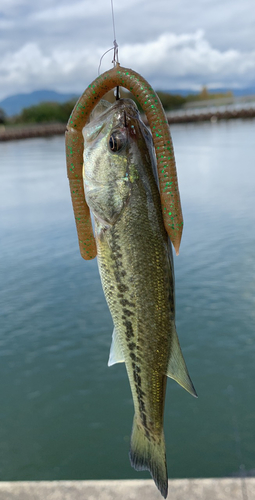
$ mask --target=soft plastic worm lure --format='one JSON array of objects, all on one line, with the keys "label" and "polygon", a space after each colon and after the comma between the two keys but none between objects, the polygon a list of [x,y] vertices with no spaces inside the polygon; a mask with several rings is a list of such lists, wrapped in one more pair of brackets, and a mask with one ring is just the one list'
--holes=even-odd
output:
[{"label": "soft plastic worm lure", "polygon": [[66,139],[66,147],[67,169],[80,249],[82,257],[87,260],[92,259],[96,256],[96,246],[91,221],[89,209],[85,199],[83,183],[83,142],[82,129],[88,120],[92,110],[105,93],[117,86],[125,87],[135,96],[146,114],[152,134],[156,154],[161,202],[164,224],[167,232],[178,256],[183,226],[183,222],[176,168],[172,142],[167,119],[161,103],[156,93],[145,79],[131,69],[123,68],[118,63],[115,67],[96,78],[88,87],[77,102],[67,124]]}]

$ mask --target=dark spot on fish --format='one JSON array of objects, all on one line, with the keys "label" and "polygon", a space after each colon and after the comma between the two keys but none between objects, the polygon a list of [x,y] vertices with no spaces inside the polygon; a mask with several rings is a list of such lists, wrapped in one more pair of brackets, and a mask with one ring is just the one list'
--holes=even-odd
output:
[{"label": "dark spot on fish", "polygon": [[122,254],[118,252],[116,252],[115,255],[115,262],[119,264],[121,264],[121,262]]},{"label": "dark spot on fish", "polygon": [[140,388],[141,385],[141,379],[140,375],[138,375],[134,370],[133,374],[134,372],[134,379],[136,383]]},{"label": "dark spot on fish", "polygon": [[132,308],[136,307],[135,306],[135,304],[131,302],[127,299],[122,299],[120,302],[123,307],[128,306]]},{"label": "dark spot on fish", "polygon": [[[124,270],[120,271],[120,275],[123,277],[125,277],[127,273],[125,272],[127,271]],[[128,287],[127,288],[128,290]]]},{"label": "dark spot on fish", "polygon": [[134,350],[136,346],[137,345],[133,342],[132,342],[128,344],[128,346],[130,350]]},{"label": "dark spot on fish", "polygon": [[138,362],[141,360],[133,353],[130,353],[130,357],[133,361]]},{"label": "dark spot on fish", "polygon": [[124,306],[129,306],[133,307],[134,305],[135,304],[131,303],[126,299],[123,299],[119,302]]},{"label": "dark spot on fish", "polygon": [[127,320],[125,316],[122,316],[122,319],[124,319],[123,324],[126,328],[126,335],[128,340],[132,337],[134,337],[133,327],[131,322],[128,320]]},{"label": "dark spot on fish", "polygon": [[128,300],[124,299],[123,299],[121,300],[120,301],[121,305],[125,306],[128,305]]},{"label": "dark spot on fish", "polygon": [[147,426],[147,420],[146,415],[143,411],[141,414],[142,420],[142,422],[145,428],[149,428]]},{"label": "dark spot on fish", "polygon": [[114,275],[117,283],[120,283],[121,281],[119,274],[115,272]]},{"label": "dark spot on fish", "polygon": [[[128,287],[124,284],[118,284],[117,288],[118,287],[119,292],[124,293],[128,291]],[[122,274],[121,272],[120,274]]]},{"label": "dark spot on fish", "polygon": [[125,308],[124,310],[123,308],[123,312],[126,316],[130,317],[128,316],[134,316],[134,313],[131,311]]},{"label": "dark spot on fish", "polygon": [[139,408],[140,414],[143,412],[145,412],[145,404],[142,398],[141,400],[140,398],[139,403]]},{"label": "dark spot on fish", "polygon": [[145,394],[142,390],[142,389],[137,386],[136,387],[136,391],[139,398],[142,399]]},{"label": "dark spot on fish", "polygon": [[139,367],[133,362],[132,361],[132,365],[133,369],[137,372],[135,373],[140,373],[141,371],[140,367]]}]

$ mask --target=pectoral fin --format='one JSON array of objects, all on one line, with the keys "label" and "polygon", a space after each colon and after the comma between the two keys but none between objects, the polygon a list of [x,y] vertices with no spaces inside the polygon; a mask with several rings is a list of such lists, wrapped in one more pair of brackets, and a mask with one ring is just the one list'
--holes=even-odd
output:
[{"label": "pectoral fin", "polygon": [[197,394],[189,375],[183,356],[176,331],[174,326],[172,338],[171,354],[168,366],[167,376],[173,379],[191,394],[195,397],[197,397]]},{"label": "pectoral fin", "polygon": [[124,361],[124,357],[122,351],[121,345],[115,328],[114,328],[112,336],[112,343],[111,345],[109,358],[108,362],[108,366],[111,366],[117,363],[125,362]]}]

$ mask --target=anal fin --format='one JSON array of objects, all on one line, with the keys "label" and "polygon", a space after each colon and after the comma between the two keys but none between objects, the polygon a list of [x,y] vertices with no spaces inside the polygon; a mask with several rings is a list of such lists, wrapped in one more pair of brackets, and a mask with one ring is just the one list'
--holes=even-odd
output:
[{"label": "anal fin", "polygon": [[197,398],[197,394],[190,377],[183,356],[179,342],[176,330],[174,325],[172,334],[172,338],[171,353],[167,372],[167,376],[173,379],[193,396]]}]

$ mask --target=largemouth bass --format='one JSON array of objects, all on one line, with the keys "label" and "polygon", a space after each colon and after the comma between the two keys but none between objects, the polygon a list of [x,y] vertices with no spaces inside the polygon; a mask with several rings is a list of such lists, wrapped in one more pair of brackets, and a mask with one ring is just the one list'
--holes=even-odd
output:
[{"label": "largemouth bass", "polygon": [[180,347],[175,326],[174,270],[171,244],[164,226],[156,174],[155,155],[151,134],[142,121],[135,103],[129,99],[121,99],[112,105],[102,100],[96,107],[91,115],[90,122],[83,128],[84,144],[84,187],[86,201],[94,217],[98,263],[103,289],[113,320],[114,328],[108,365],[112,365],[119,362],[125,362],[133,398],[135,412],[131,439],[130,454],[131,465],[138,470],[149,470],[161,494],[166,498],[168,489],[168,482],[163,424],[164,405],[167,376],[174,379],[195,397],[196,392],[189,376]]}]

